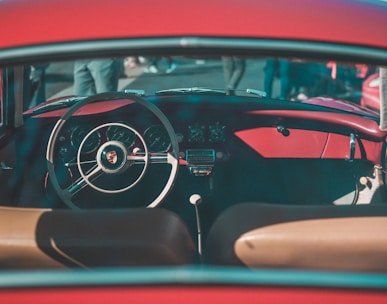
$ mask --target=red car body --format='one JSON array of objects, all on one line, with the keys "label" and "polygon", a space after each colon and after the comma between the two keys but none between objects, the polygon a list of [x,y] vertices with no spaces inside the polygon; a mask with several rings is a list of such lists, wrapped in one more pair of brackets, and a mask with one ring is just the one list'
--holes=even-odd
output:
[{"label": "red car body", "polygon": [[371,75],[363,82],[362,89],[362,96],[360,105],[364,107],[365,107],[379,111],[380,109],[380,87],[379,83],[380,81],[379,77],[379,73],[375,73]]},{"label": "red car body", "polygon": [[[54,58],[66,58],[65,49],[76,43],[89,45],[88,53],[93,47],[93,43],[104,41],[140,41],[148,38],[177,39],[182,47],[202,48],[201,39],[211,38],[246,39],[257,39],[264,42],[275,41],[297,42],[327,45],[327,53],[336,50],[335,57],[346,58],[340,51],[341,45],[359,47],[363,50],[370,49],[370,54],[364,55],[365,61],[374,62],[372,55],[387,51],[387,39],[384,31],[387,27],[387,4],[377,1],[339,0],[299,0],[294,2],[286,0],[217,0],[205,1],[147,0],[137,1],[115,0],[5,0],[0,2],[0,18],[3,28],[0,37],[0,60],[4,67],[17,61],[24,62],[23,53],[27,50],[30,58],[39,57],[38,50]],[[37,278],[43,278],[40,286],[23,282],[23,278],[13,273],[8,274],[15,280],[15,289],[6,284],[0,288],[0,303],[33,303],[72,302],[103,303],[110,301],[118,303],[147,303],[152,301],[196,303],[202,301],[213,303],[256,302],[281,303],[305,302],[316,303],[387,303],[386,276],[369,279],[375,284],[357,290],[356,283],[335,287],[334,283],[321,286],[307,286],[283,283],[263,282],[249,285],[246,281],[224,288],[225,281],[204,274],[196,278],[183,270],[177,274],[184,278],[183,283],[174,280],[164,283],[152,285],[121,282],[108,282],[87,286],[87,279],[79,285],[69,283],[71,276],[66,276],[68,281],[60,285],[60,274],[52,273],[58,285],[51,285],[45,280],[47,273],[36,272]],[[313,120],[316,124],[336,126],[342,133],[350,128],[356,131],[356,138],[354,159],[380,163],[387,132],[380,129],[377,121],[367,119],[378,117],[376,112],[329,98],[310,98],[306,103],[355,112],[364,116],[352,116],[345,113],[335,113],[327,117],[320,116],[318,112],[289,112],[280,110],[246,111],[248,115],[264,118],[273,123],[271,127],[260,127],[234,131],[234,135],[259,155],[267,159],[294,158],[351,159],[347,135],[324,131],[290,129],[294,137],[283,136],[275,125],[278,116],[290,121]],[[377,76],[372,76],[364,82],[362,104],[378,111],[377,101],[373,99],[378,91],[370,84]],[[100,105],[89,104],[78,116],[102,113],[116,109],[107,103]],[[23,112],[36,118],[60,118],[65,111],[60,110],[34,115],[33,108]],[[63,51],[51,51],[58,45],[62,47]],[[279,43],[275,52],[282,55]],[[97,273],[96,277],[103,278],[104,273]],[[117,109],[124,106],[124,102],[116,105]],[[104,52],[98,44],[99,55]],[[334,276],[327,276],[327,280],[334,280]],[[350,274],[344,278],[350,282]],[[152,51],[157,52],[157,44]],[[0,280],[6,280],[6,274]],[[157,276],[157,272],[151,274]]]},{"label": "red car body", "polygon": [[[329,42],[349,44],[383,48],[387,46],[382,29],[386,27],[385,20],[386,7],[378,1],[358,1],[354,0],[322,1],[300,0],[295,4],[285,0],[263,1],[242,0],[238,2],[217,0],[209,2],[202,0],[194,2],[168,0],[161,3],[151,0],[128,4],[126,0],[107,1],[51,1],[37,0],[32,3],[25,1],[1,1],[0,17],[4,24],[14,24],[15,13],[22,21],[3,33],[0,45],[2,49],[40,44],[99,39],[116,39],[126,37],[187,37],[191,36],[263,38]],[[170,12],[165,19],[165,11]],[[197,22],[204,19],[208,22]]]}]

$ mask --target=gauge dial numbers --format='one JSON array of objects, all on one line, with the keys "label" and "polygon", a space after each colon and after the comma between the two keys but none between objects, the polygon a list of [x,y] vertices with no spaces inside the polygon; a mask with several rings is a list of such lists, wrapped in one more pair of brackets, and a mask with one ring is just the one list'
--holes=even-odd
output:
[{"label": "gauge dial numbers", "polygon": [[188,141],[192,143],[204,143],[205,141],[205,127],[206,126],[202,125],[194,124],[196,125],[192,125],[188,126]]},{"label": "gauge dial numbers", "polygon": [[[88,129],[82,126],[76,126],[71,129],[70,138],[71,146],[76,150],[80,149],[79,148],[81,143],[89,131]],[[81,153],[89,154],[90,153],[94,152],[99,146],[101,142],[101,137],[100,133],[97,131],[91,134],[83,145]]]},{"label": "gauge dial numbers", "polygon": [[209,125],[209,142],[218,143],[225,142],[226,138],[226,126],[221,124],[217,122],[213,125]]},{"label": "gauge dial numbers", "polygon": [[147,145],[150,152],[165,152],[169,150],[171,146],[171,144],[169,136],[167,130],[161,125],[154,125],[146,129],[144,133],[144,139]]},{"label": "gauge dial numbers", "polygon": [[108,128],[106,132],[106,136],[108,141],[110,141],[114,140],[123,143],[128,150],[133,146],[136,140],[136,136],[134,132],[132,132],[128,129],[121,126],[119,126],[113,125]]}]

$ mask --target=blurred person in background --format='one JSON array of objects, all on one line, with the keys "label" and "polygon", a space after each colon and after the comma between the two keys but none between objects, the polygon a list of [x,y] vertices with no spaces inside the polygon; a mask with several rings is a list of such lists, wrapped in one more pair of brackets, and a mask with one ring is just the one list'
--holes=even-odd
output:
[{"label": "blurred person in background", "polygon": [[284,59],[272,58],[268,58],[265,63],[264,72],[264,90],[266,93],[268,98],[272,98],[272,90],[274,78],[278,75],[280,82],[280,94],[279,98],[283,100],[287,100],[290,88],[289,83],[289,61]]},{"label": "blurred person in background", "polygon": [[75,62],[74,67],[74,86],[75,94],[79,96],[87,96],[103,92],[110,92],[117,91],[119,78],[123,68],[123,61],[120,59],[87,59],[85,60],[80,60]]},{"label": "blurred person in background", "polygon": [[228,95],[235,95],[235,90],[237,87],[245,71],[245,59],[233,56],[223,56],[222,58],[223,64],[223,68],[226,85]]}]

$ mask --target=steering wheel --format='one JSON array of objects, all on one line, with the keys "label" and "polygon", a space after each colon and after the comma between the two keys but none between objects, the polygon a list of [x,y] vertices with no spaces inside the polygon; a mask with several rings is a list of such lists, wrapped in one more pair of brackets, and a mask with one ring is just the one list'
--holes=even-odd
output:
[{"label": "steering wheel", "polygon": [[[112,195],[128,191],[136,186],[144,177],[149,165],[163,163],[171,165],[168,178],[160,193],[146,206],[152,208],[158,206],[168,194],[174,184],[177,174],[179,165],[178,156],[178,143],[174,130],[166,116],[153,104],[140,97],[125,93],[116,92],[114,93],[103,93],[88,97],[74,104],[56,123],[49,138],[46,151],[47,167],[50,181],[56,193],[67,206],[73,209],[80,209],[73,201],[73,197],[84,188],[88,186],[99,192]],[[60,140],[61,132],[70,118],[83,107],[91,103],[103,101],[114,101],[117,100],[126,100],[130,103],[137,103],[158,118],[168,135],[171,144],[168,152],[153,153],[149,151],[147,144],[140,132],[134,128],[120,121],[103,123],[89,131],[80,142],[76,155],[76,163],[79,173],[79,178],[72,182],[70,186],[61,186],[55,169],[55,162],[54,158],[57,145]],[[90,159],[83,161],[82,157],[85,148],[96,133],[103,129],[117,128],[135,135],[136,147],[126,147],[124,140],[106,138],[100,141]],[[131,170],[135,171],[135,177],[124,181],[112,189],[98,184],[98,180],[103,176],[111,177]],[[141,170],[132,170],[140,166]]]}]

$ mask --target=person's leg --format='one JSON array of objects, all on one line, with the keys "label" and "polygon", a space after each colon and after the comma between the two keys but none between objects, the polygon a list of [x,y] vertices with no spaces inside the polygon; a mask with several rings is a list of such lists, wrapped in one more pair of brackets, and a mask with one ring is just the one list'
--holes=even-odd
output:
[{"label": "person's leg", "polygon": [[264,90],[266,93],[268,98],[271,98],[272,96],[272,86],[274,78],[275,70],[275,59],[269,58],[266,61],[264,71]]},{"label": "person's leg", "polygon": [[233,89],[236,89],[245,71],[245,60],[241,58],[235,57],[233,57],[233,71],[229,80],[229,87]]},{"label": "person's leg", "polygon": [[91,61],[89,60],[79,60],[81,61],[76,61],[74,64],[74,91],[75,95],[82,96],[86,96],[95,94],[95,87],[93,78],[87,66],[87,64]]},{"label": "person's leg", "polygon": [[46,69],[48,65],[38,65],[36,66],[32,66],[31,69],[30,77],[32,86],[32,95],[30,105],[30,107],[36,106],[38,104],[46,100],[46,94],[45,73]]},{"label": "person's leg", "polygon": [[107,92],[112,92],[117,91],[118,87],[119,74],[120,70],[118,60],[110,59],[97,59],[99,60],[94,60],[88,65],[95,82],[96,93]]},{"label": "person's leg", "polygon": [[169,57],[166,57],[167,61],[167,66],[166,73],[168,74],[173,72],[177,67],[177,65],[173,58],[171,56],[167,56]]},{"label": "person's leg", "polygon": [[233,89],[231,85],[230,87],[230,82],[232,75],[233,70],[234,68],[232,58],[227,56],[223,56],[222,59],[223,66],[223,70],[226,87],[228,89]]},{"label": "person's leg", "polygon": [[289,62],[286,60],[280,59],[279,62],[280,81],[281,85],[280,92],[280,99],[285,100],[287,99],[289,91]]}]

